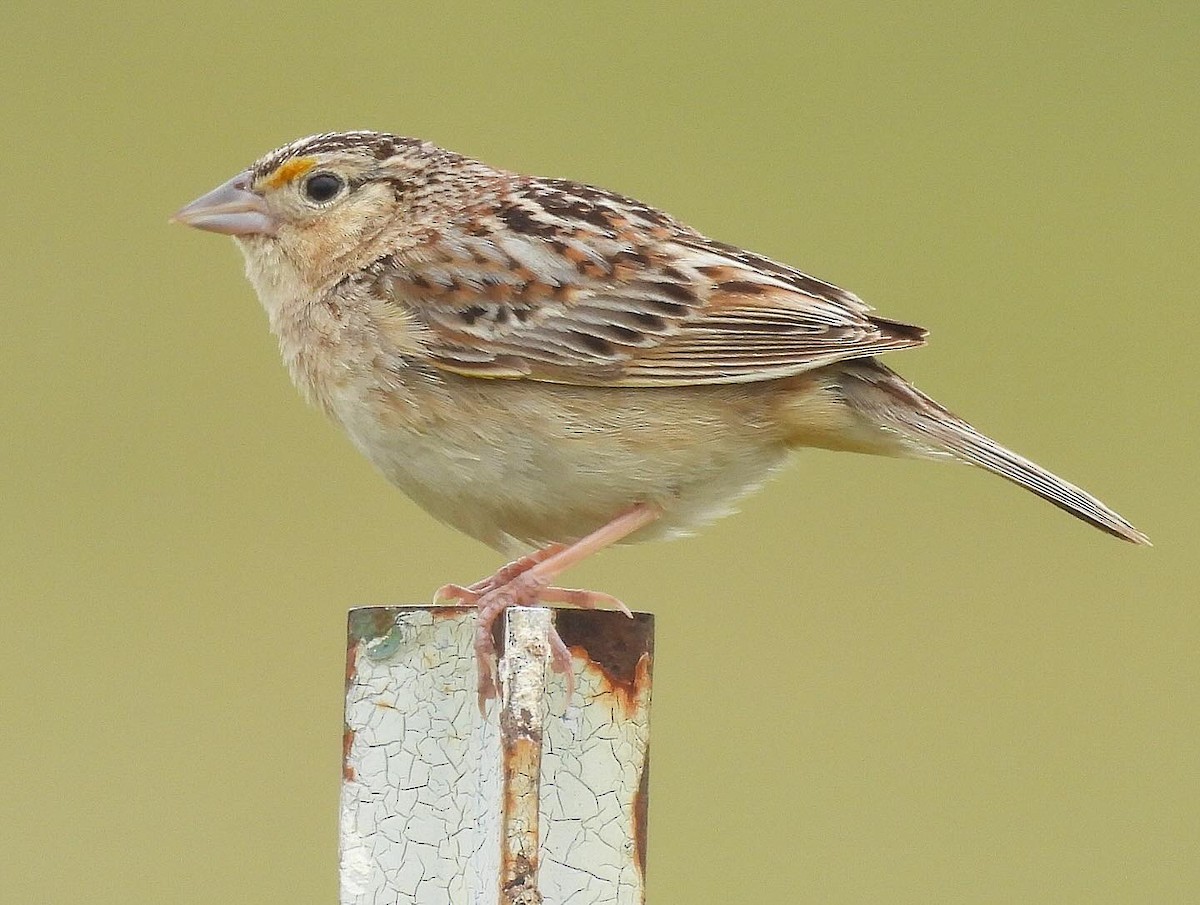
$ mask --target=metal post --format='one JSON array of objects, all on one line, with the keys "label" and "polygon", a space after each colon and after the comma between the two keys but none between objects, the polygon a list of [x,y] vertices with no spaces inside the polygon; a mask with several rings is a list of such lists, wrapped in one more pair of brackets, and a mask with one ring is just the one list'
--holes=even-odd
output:
[{"label": "metal post", "polygon": [[[644,903],[646,825],[653,620],[648,614],[520,608],[507,612],[500,640],[501,701],[491,702],[484,718],[476,705],[477,679],[472,648],[475,615],[472,608],[425,606],[357,609],[350,613],[341,823],[341,905],[460,905]],[[547,632],[552,619],[573,655],[576,691],[568,705],[565,679],[547,670]]]}]

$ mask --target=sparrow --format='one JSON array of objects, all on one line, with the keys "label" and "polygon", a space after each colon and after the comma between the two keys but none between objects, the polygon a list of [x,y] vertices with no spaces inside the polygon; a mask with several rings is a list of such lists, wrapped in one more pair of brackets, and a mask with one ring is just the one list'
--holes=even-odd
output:
[{"label": "sparrow", "polygon": [[[434,517],[502,552],[529,551],[471,586],[446,585],[435,597],[479,606],[475,641],[481,704],[497,692],[491,624],[505,608],[542,602],[624,607],[609,595],[555,586],[563,571],[610,544],[679,536],[723,515],[802,447],[967,463],[999,475],[1111,535],[1139,545],[1149,539],[1101,501],[982,434],[881,363],[876,356],[924,345],[926,329],[879,316],[855,295],[780,262],[712,239],[648,204],[588,184],[515,174],[415,138],[367,131],[316,134],[279,148],[174,214],[173,221],[234,237],[293,381],[304,396],[327,414],[386,478]],[[557,636],[551,638],[553,666],[569,676],[570,654]]]}]

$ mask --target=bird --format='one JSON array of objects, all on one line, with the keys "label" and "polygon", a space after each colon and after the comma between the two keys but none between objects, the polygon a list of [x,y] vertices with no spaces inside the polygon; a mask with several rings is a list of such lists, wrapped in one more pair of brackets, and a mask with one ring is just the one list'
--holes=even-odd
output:
[{"label": "bird", "polygon": [[[794,450],[810,447],[887,456],[964,462],[1005,478],[1118,539],[1149,545],[1147,536],[1093,496],[989,438],[901,377],[877,357],[926,344],[926,329],[881,316],[854,294],[776,260],[713,239],[649,204],[585,183],[513,173],[417,138],[372,130],[314,134],[276,149],[174,214],[173,221],[234,238],[292,379],[303,396],[326,413],[387,479],[435,518],[516,559],[473,585],[446,584],[434,599],[478,606],[474,643],[480,708],[498,693],[491,625],[507,607],[550,603],[627,608],[609,594],[555,586],[563,571],[611,544],[682,536],[727,513],[782,466]],[[553,668],[570,676],[570,653],[555,632],[550,639]]]}]

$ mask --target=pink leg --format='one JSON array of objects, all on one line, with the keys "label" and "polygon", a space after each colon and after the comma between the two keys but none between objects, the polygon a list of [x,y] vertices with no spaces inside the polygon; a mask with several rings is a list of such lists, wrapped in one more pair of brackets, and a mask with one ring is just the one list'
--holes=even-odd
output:
[{"label": "pink leg", "polygon": [[504,566],[494,574],[467,587],[455,584],[444,585],[434,592],[434,604],[446,600],[454,600],[473,606],[483,594],[506,584],[514,578],[553,555],[565,549],[567,545],[554,543],[524,556]]},{"label": "pink leg", "polygon": [[484,593],[504,584],[538,564],[566,549],[566,544],[554,543],[526,555],[503,567],[494,575],[471,586],[472,590],[480,593]]},{"label": "pink leg", "polygon": [[[464,590],[476,599],[467,601],[478,606],[475,649],[479,670],[479,705],[482,713],[487,700],[497,695],[495,668],[496,656],[491,629],[498,615],[510,606],[531,606],[541,601],[567,603],[584,607],[613,604],[628,615],[629,610],[612,596],[586,591],[551,587],[551,582],[563,572],[589,556],[626,537],[657,519],[662,511],[650,504],[638,504],[587,536],[568,546],[554,545],[507,566],[494,576]],[[568,676],[568,700],[574,690],[569,651],[554,629],[550,638],[553,669]]]}]

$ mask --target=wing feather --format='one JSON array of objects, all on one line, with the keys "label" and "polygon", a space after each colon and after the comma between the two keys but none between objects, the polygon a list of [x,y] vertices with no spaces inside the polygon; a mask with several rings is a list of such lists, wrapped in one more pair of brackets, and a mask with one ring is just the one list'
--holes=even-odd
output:
[{"label": "wing feather", "polygon": [[835,362],[922,345],[926,334],[918,327],[877,317],[857,296],[775,261],[713,240],[634,200],[575,183],[514,177],[502,204],[466,211],[448,232],[381,262],[379,291],[418,324],[434,365],[457,374],[579,384],[641,386],[753,382],[791,375]]}]

